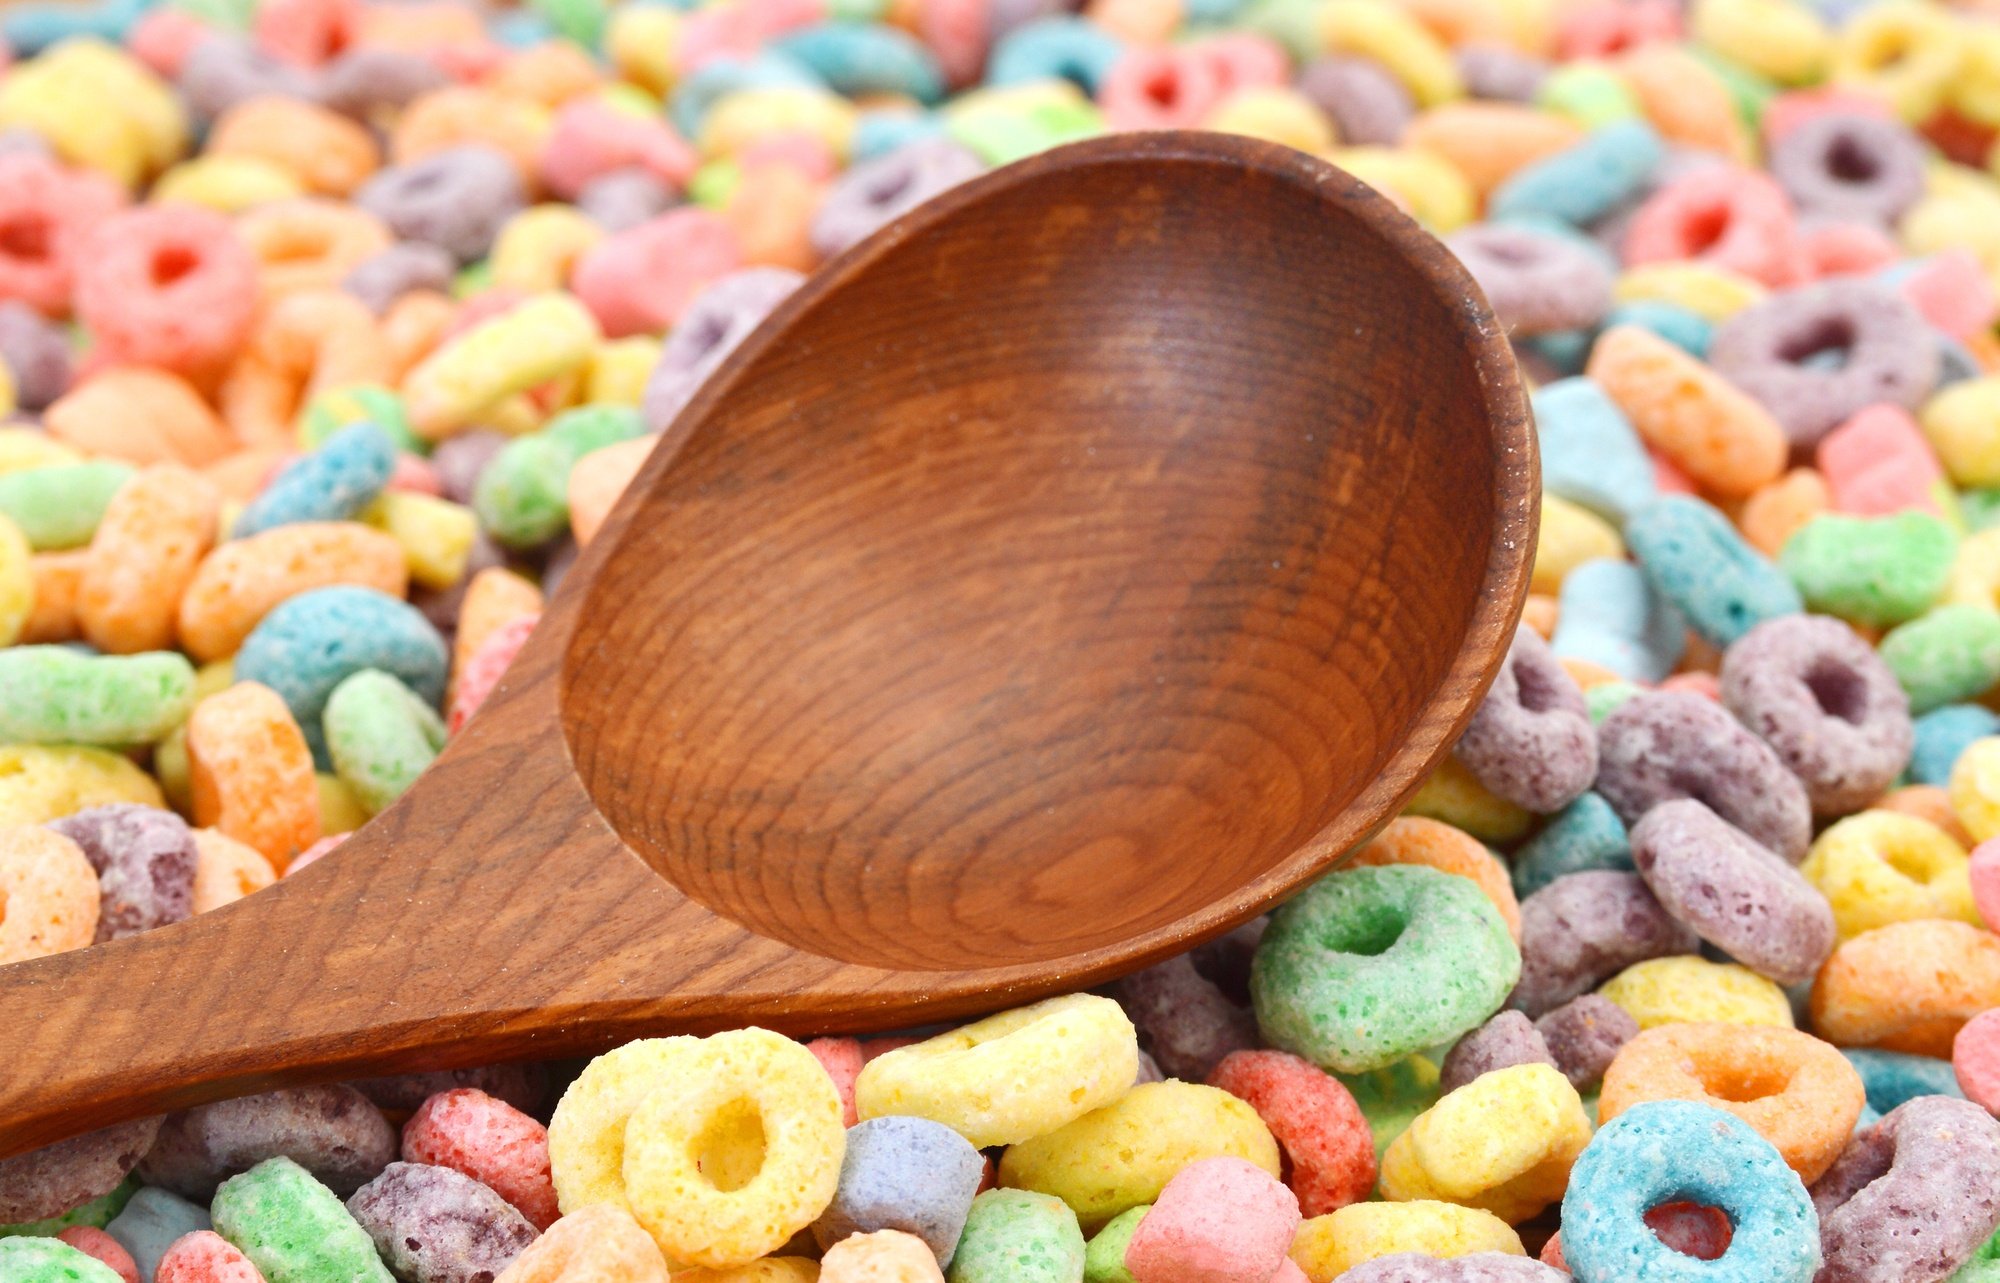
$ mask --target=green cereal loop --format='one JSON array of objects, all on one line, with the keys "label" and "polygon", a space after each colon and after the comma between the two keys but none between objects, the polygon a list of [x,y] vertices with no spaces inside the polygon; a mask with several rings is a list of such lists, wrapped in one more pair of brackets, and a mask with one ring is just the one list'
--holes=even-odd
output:
[{"label": "green cereal loop", "polygon": [[989,107],[959,113],[947,120],[947,134],[992,166],[1004,165],[1067,142],[1079,140],[1103,132],[1102,120],[1095,106],[1086,101],[1065,100],[1035,103],[1026,107]]},{"label": "green cereal loop", "polygon": [[1977,1249],[1962,1267],[1948,1278],[1947,1283],[2000,1283],[2000,1231],[1996,1233]]},{"label": "green cereal loop", "polygon": [[222,1183],[209,1210],[217,1233],[245,1254],[269,1283],[395,1283],[368,1235],[331,1191],[288,1157],[274,1157]]},{"label": "green cereal loop", "polygon": [[173,0],[171,7],[190,14],[215,27],[240,31],[248,29],[254,17],[256,0]]},{"label": "green cereal loop", "polygon": [[78,548],[89,543],[111,498],[136,472],[127,464],[101,461],[30,468],[0,475],[0,514],[10,518],[20,529],[36,552]]},{"label": "green cereal loop", "polygon": [[385,387],[362,384],[332,389],[315,396],[299,414],[297,428],[300,447],[305,450],[315,450],[337,431],[358,422],[371,422],[383,431],[400,451],[422,455],[430,454],[432,443],[416,435],[409,425],[401,395]]},{"label": "green cereal loop", "polygon": [[1703,46],[1689,45],[1686,50],[1693,58],[1713,72],[1728,94],[1739,118],[1748,128],[1756,129],[1759,125],[1768,102],[1777,95],[1778,89],[1772,82],[1754,71]]},{"label": "green cereal loop", "polygon": [[1640,688],[1632,683],[1621,681],[1606,681],[1593,686],[1584,693],[1588,715],[1593,724],[1598,724],[1629,699],[1640,693]]},{"label": "green cereal loop", "polygon": [[479,476],[472,503],[482,526],[505,546],[531,549],[561,535],[569,521],[567,490],[569,477],[578,459],[591,452],[642,434],[645,424],[636,410],[629,407],[608,406],[577,409],[558,417],[539,432],[508,442]]},{"label": "green cereal loop", "polygon": [[1969,605],[1947,605],[1891,631],[1881,642],[1879,653],[1910,697],[1912,715],[1919,715],[1946,704],[1972,700],[2000,682],[2000,613],[1985,607]]},{"label": "green cereal loop", "polygon": [[1876,628],[1903,623],[1920,615],[1942,596],[1948,584],[1960,540],[1947,523],[1927,513],[1907,512],[1877,519],[1828,514],[1813,518],[1786,542],[1777,563],[1792,580],[1813,612],[1835,615],[1848,622]]},{"label": "green cereal loop", "polygon": [[608,20],[608,11],[604,0],[530,0],[529,8],[544,18],[558,34],[588,49],[596,50],[599,46]]},{"label": "green cereal loop", "polygon": [[687,187],[687,195],[690,202],[706,208],[719,209],[725,207],[742,181],[741,167],[730,160],[715,160],[702,165],[692,175]]},{"label": "green cereal loop", "polygon": [[1378,1163],[1390,1144],[1440,1098],[1439,1060],[1417,1054],[1384,1068],[1357,1075],[1337,1075],[1338,1079],[1350,1091],[1369,1123]]},{"label": "green cereal loop", "polygon": [[993,1189],[975,1197],[947,1274],[948,1283],[1077,1283],[1085,1268],[1086,1246],[1074,1212],[1055,1196],[1017,1189]]},{"label": "green cereal loop", "polygon": [[1470,880],[1420,866],[1381,866],[1327,874],[1274,912],[1253,959],[1251,990],[1258,1025],[1268,1044],[1301,1056],[1330,1071],[1353,1073],[1379,1068],[1463,1034],[1498,1011],[1520,976],[1520,954],[1491,900]]},{"label": "green cereal loop", "polygon": [[11,1225],[0,1225],[0,1238],[19,1237],[53,1237],[66,1229],[78,1226],[102,1228],[121,1212],[139,1186],[135,1180],[129,1177],[111,1191],[57,1216],[38,1221]]},{"label": "green cereal loop", "polygon": [[1984,488],[1963,491],[1957,495],[1959,510],[1966,530],[1970,533],[1976,533],[2000,524],[2000,489]]},{"label": "green cereal loop", "polygon": [[21,1237],[0,1239],[0,1279],[7,1283],[123,1283],[114,1270],[81,1251],[53,1238]]},{"label": "green cereal loop", "polygon": [[341,681],[328,698],[322,721],[335,773],[372,814],[382,811],[408,788],[443,748],[446,726],[434,708],[395,677],[378,669],[362,669]]},{"label": "green cereal loop", "polygon": [[1302,65],[1311,61],[1322,53],[1318,27],[1318,4],[1311,0],[1256,0],[1239,15],[1237,27],[1263,35],[1284,47],[1295,63]]},{"label": "green cereal loop", "polygon": [[449,288],[451,298],[461,301],[487,290],[492,284],[492,268],[490,259],[481,259],[461,269],[454,277]]},{"label": "green cereal loop", "polygon": [[1622,80],[1601,64],[1573,63],[1556,69],[1544,78],[1536,97],[1536,105],[1569,118],[1588,130],[1641,116],[1637,102]]},{"label": "green cereal loop", "polygon": [[1083,1283],[1137,1283],[1123,1262],[1129,1241],[1151,1204],[1140,1204],[1121,1213],[1107,1222],[1089,1242],[1084,1257]]},{"label": "green cereal loop", "polygon": [[125,656],[92,656],[62,645],[38,645],[0,649],[0,743],[122,746],[158,740],[187,718],[194,701],[194,668],[182,654],[162,651]]}]

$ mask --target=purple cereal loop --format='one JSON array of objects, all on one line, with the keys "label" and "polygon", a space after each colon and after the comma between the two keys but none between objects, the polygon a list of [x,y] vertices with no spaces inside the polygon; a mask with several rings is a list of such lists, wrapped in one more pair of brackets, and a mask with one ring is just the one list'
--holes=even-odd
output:
[{"label": "purple cereal loop", "polygon": [[325,67],[321,99],[329,109],[366,121],[388,111],[399,110],[427,92],[446,86],[451,81],[432,58],[399,49],[362,47],[345,51]]},{"label": "purple cereal loop", "polygon": [[436,1093],[463,1088],[477,1089],[527,1114],[537,1114],[549,1100],[550,1082],[547,1068],[538,1062],[501,1064],[455,1070],[425,1071],[358,1080],[347,1084],[385,1110],[413,1110]]},{"label": "purple cereal loop", "polygon": [[114,1189],[140,1160],[154,1142],[162,1120],[156,1117],[118,1124],[0,1161],[0,1224],[19,1224],[59,1216]]},{"label": "purple cereal loop", "polygon": [[[1718,373],[1763,405],[1777,420],[1794,446],[1809,447],[1863,408],[1886,402],[1914,412],[1935,387],[1941,366],[1937,340],[1914,307],[1893,288],[1868,278],[1840,277],[1772,295],[1736,313],[1717,327],[1707,357]],[[1825,367],[1811,359],[1829,351],[1839,355],[1839,363]]]},{"label": "purple cereal loop", "polygon": [[199,41],[183,60],[176,82],[188,109],[198,119],[213,121],[235,106],[258,97],[274,96],[314,101],[320,86],[314,74],[264,52],[250,38],[233,34],[216,34]]},{"label": "purple cereal loop", "polygon": [[196,1201],[208,1201],[221,1181],[272,1157],[284,1156],[296,1162],[336,1193],[348,1194],[379,1173],[397,1155],[398,1135],[368,1098],[347,1085],[322,1085],[282,1090],[206,1105],[169,1115],[162,1124],[156,1141],[139,1166],[140,1179]]},{"label": "purple cereal loop", "polygon": [[1864,113],[1828,112],[1799,123],[1771,145],[1767,160],[1770,173],[1789,195],[1802,216],[1890,226],[1923,196],[1926,185],[1926,145],[1909,127],[1895,120]]},{"label": "purple cereal loop", "polygon": [[1361,56],[1324,56],[1306,64],[1298,74],[1295,89],[1329,115],[1338,137],[1350,145],[1395,145],[1415,114],[1415,105],[1405,85],[1379,63]]},{"label": "purple cereal loop", "polygon": [[69,389],[73,373],[73,360],[68,340],[61,329],[22,302],[0,300],[0,357],[13,377],[17,406],[27,411],[40,412]]},{"label": "purple cereal loop", "polygon": [[1915,740],[1907,693],[1876,651],[1846,624],[1830,617],[1796,614],[1761,623],[1731,645],[1723,656],[1720,678],[1722,699],[1729,711],[1770,746],[1781,762],[1804,784],[1814,810],[1821,815],[1846,815],[1886,792],[1908,763]]},{"label": "purple cereal loop", "polygon": [[1459,759],[1488,790],[1537,814],[1553,814],[1590,789],[1598,768],[1596,736],[1582,692],[1540,636],[1524,625],[1518,627],[1507,658],[1497,671],[1491,688],[1468,724],[1456,750]]},{"label": "purple cereal loop", "polygon": [[736,271],[715,281],[696,296],[666,339],[643,394],[642,415],[649,431],[663,432],[734,349],[805,279],[798,272],[776,267],[755,267]]},{"label": "purple cereal loop", "polygon": [[1569,1283],[1570,1275],[1528,1257],[1496,1252],[1479,1252],[1451,1258],[1441,1258],[1414,1252],[1403,1252],[1373,1258],[1340,1274],[1332,1283]]},{"label": "purple cereal loop", "polygon": [[835,181],[812,220],[808,234],[814,250],[829,258],[864,240],[880,228],[932,198],[985,171],[986,166],[975,153],[946,137],[922,139],[857,165]]},{"label": "purple cereal loop", "polygon": [[1521,978],[1508,1003],[1535,1018],[1588,991],[1629,966],[1649,959],[1695,952],[1700,942],[1694,932],[1671,917],[1636,874],[1603,869],[1565,875],[1521,902]]},{"label": "purple cereal loop", "polygon": [[631,167],[611,171],[593,180],[584,187],[574,202],[575,208],[610,234],[630,229],[666,211],[677,203],[675,191],[663,181],[644,169]]},{"label": "purple cereal loop", "polygon": [[1142,1042],[1167,1077],[1200,1082],[1229,1053],[1259,1046],[1254,1013],[1225,996],[1219,987],[1198,973],[1191,955],[1183,954],[1126,977],[1115,986],[1114,995],[1137,1029]]},{"label": "purple cereal loop", "polygon": [[1442,1093],[1449,1093],[1486,1073],[1522,1064],[1543,1064],[1559,1067],[1534,1023],[1519,1010],[1504,1010],[1461,1038],[1446,1056],[1440,1068],[1439,1088]]},{"label": "purple cereal loop", "polygon": [[394,1161],[347,1200],[348,1211],[372,1239],[381,1258],[405,1283],[462,1283],[496,1277],[539,1236],[530,1222],[488,1186],[451,1168]]},{"label": "purple cereal loop", "polygon": [[1599,771],[1595,788],[1629,826],[1659,803],[1692,796],[1757,841],[1795,864],[1804,857],[1811,837],[1811,808],[1804,787],[1769,747],[1712,700],[1686,691],[1645,691],[1625,701],[1598,725]]},{"label": "purple cereal loop", "polygon": [[400,238],[433,244],[447,251],[462,265],[486,255],[501,227],[527,204],[527,195],[514,162],[496,147],[474,143],[438,151],[413,162],[378,171],[354,193],[354,204],[378,216]]},{"label": "purple cereal loop", "polygon": [[1684,799],[1654,806],[1631,830],[1630,841],[1635,868],[1667,912],[1734,960],[1786,987],[1814,976],[1836,943],[1836,927],[1829,902],[1791,865],[1721,819],[1699,801]]},{"label": "purple cereal loop", "polygon": [[1454,52],[1454,60],[1469,96],[1478,99],[1532,103],[1550,66],[1544,61],[1505,45],[1478,43],[1460,45]]},{"label": "purple cereal loop", "polygon": [[95,943],[121,938],[187,919],[192,915],[196,848],[192,832],[178,814],[130,802],[89,808],[46,825],[77,844],[98,873],[102,899]]},{"label": "purple cereal loop", "polygon": [[1613,304],[1613,272],[1596,252],[1563,236],[1549,234],[1526,227],[1501,224],[1476,224],[1452,233],[1444,241],[1482,289],[1498,321],[1516,338],[1589,327],[1601,321]]},{"label": "purple cereal loop", "polygon": [[1580,1092],[1600,1081],[1620,1049],[1640,1032],[1637,1022],[1630,1014],[1607,998],[1594,994],[1584,994],[1541,1016],[1535,1023],[1558,1067]]},{"label": "purple cereal loop", "polygon": [[361,301],[378,316],[384,315],[403,294],[421,290],[444,292],[448,290],[456,271],[456,263],[451,254],[441,247],[421,241],[401,241],[356,264],[342,282],[342,288]]},{"label": "purple cereal loop", "polygon": [[1810,1191],[1820,1218],[1824,1264],[1814,1283],[1902,1283],[1907,1280],[1941,1280],[1956,1270],[2000,1227],[2000,1123],[1972,1102],[1940,1096],[1920,1096],[1896,1107],[1873,1126],[1859,1133]]}]

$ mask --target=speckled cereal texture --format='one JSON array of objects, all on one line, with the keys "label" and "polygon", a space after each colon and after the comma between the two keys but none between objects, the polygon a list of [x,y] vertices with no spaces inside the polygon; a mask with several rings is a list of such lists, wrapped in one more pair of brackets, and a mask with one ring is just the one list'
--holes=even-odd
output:
[{"label": "speckled cereal texture", "polygon": [[2000,1167],[2000,1122],[1971,1103],[1934,1096],[1912,1099],[1857,1136],[1812,1189],[1827,1263],[1816,1283],[1884,1283],[1891,1279],[1939,1278],[1958,1267],[2000,1227],[2000,1190],[1992,1176]]},{"label": "speckled cereal texture", "polygon": [[210,1210],[218,1233],[238,1248],[256,1265],[268,1283],[390,1283],[393,1277],[379,1259],[374,1244],[333,1193],[292,1160],[281,1157],[266,1160],[249,1171],[221,1183]]},{"label": "speckled cereal texture", "polygon": [[378,1255],[404,1283],[468,1283],[476,1279],[495,1277],[538,1237],[536,1230],[519,1212],[488,1187],[450,1168],[396,1161],[347,1200],[348,1211],[373,1241]]},{"label": "speckled cereal texture", "polygon": [[192,1199],[207,1201],[222,1180],[280,1155],[293,1161],[337,1194],[348,1195],[379,1173],[397,1155],[397,1135],[373,1104],[352,1088],[330,1085],[288,1089],[214,1103],[169,1115],[162,1124],[159,1138],[140,1167],[145,1181]]}]

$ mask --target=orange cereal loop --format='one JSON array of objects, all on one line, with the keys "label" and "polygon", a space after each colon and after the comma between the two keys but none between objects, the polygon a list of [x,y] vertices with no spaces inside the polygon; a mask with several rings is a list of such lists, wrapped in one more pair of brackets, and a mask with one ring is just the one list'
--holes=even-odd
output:
[{"label": "orange cereal loop", "polygon": [[552,40],[512,54],[481,79],[481,86],[494,92],[538,104],[552,110],[573,99],[596,92],[603,85],[603,78],[595,63],[576,45],[566,40]]},{"label": "orange cereal loop", "polygon": [[[1520,46],[1522,33],[1508,19],[1504,6],[1489,0],[1401,0],[1403,8],[1442,42],[1455,47],[1470,43]],[[1547,34],[1544,30],[1540,44],[1525,50],[1536,53],[1546,52]]]},{"label": "orange cereal loop", "polygon": [[451,0],[436,0],[432,3],[376,4],[364,6],[355,20],[353,42],[357,46],[425,53],[441,47],[463,44],[476,45],[487,40],[480,10]]},{"label": "orange cereal loop", "polygon": [[372,135],[364,127],[345,116],[295,98],[270,96],[251,99],[233,106],[218,119],[208,137],[205,154],[249,157],[268,161],[296,177],[309,194],[347,197],[380,167],[380,151]]},{"label": "orange cereal loop", "polygon": [[42,644],[79,640],[83,634],[77,615],[77,597],[90,551],[85,548],[58,552],[34,553],[30,559],[30,571],[34,586],[33,604],[17,638],[20,644]]},{"label": "orange cereal loop", "polygon": [[1950,802],[1947,790],[1939,786],[1925,785],[1911,785],[1891,791],[1866,808],[1892,811],[1926,820],[1941,829],[1964,849],[1970,850],[1975,844]]},{"label": "orange cereal loop", "polygon": [[0,965],[45,956],[91,945],[98,925],[101,903],[99,878],[77,843],[39,824],[0,828]]},{"label": "orange cereal loop", "polygon": [[1624,682],[1625,678],[1609,669],[1586,660],[1564,656],[1558,661],[1569,676],[1582,690],[1587,691],[1599,685]]},{"label": "orange cereal loop", "polygon": [[1611,64],[1638,102],[1644,114],[1665,139],[1727,156],[1740,163],[1751,163],[1753,156],[1751,140],[1725,84],[1706,65],[1676,45],[1655,41],[1622,56]]},{"label": "orange cereal loop", "polygon": [[1738,520],[1742,532],[1750,544],[1768,557],[1777,557],[1788,539],[1814,517],[1828,510],[1832,505],[1829,490],[1821,474],[1812,468],[1799,467],[1755,491],[1743,504]]},{"label": "orange cereal loop", "polygon": [[1395,818],[1374,838],[1351,856],[1347,867],[1382,865],[1422,865],[1471,880],[1492,902],[1518,944],[1521,930],[1519,907],[1506,866],[1483,843],[1462,830],[1438,820],[1414,816]]},{"label": "orange cereal loop", "polygon": [[200,474],[180,464],[155,464],[139,472],[113,496],[92,539],[76,600],[76,612],[84,637],[101,651],[118,655],[168,649],[173,645],[177,610],[183,592],[215,538],[220,495]]},{"label": "orange cereal loop", "polygon": [[258,850],[277,873],[320,836],[318,789],[311,754],[303,735],[281,698],[269,688],[255,682],[242,682],[198,702],[188,720],[187,745],[195,821]]},{"label": "orange cereal loop", "polygon": [[601,1202],[576,1209],[556,1221],[500,1274],[494,1283],[577,1283],[583,1279],[602,1283],[669,1283],[668,1266],[652,1236],[619,1203]]},{"label": "orange cereal loop", "polygon": [[485,143],[505,153],[514,161],[530,194],[540,190],[539,164],[542,147],[553,126],[553,115],[539,103],[478,87],[453,87],[426,94],[408,106],[391,135],[391,155],[395,164],[406,164],[447,149],[469,143]]},{"label": "orange cereal loop", "polygon": [[503,568],[491,567],[477,573],[470,582],[463,598],[453,646],[452,673],[457,675],[494,631],[516,618],[541,612],[544,602],[541,590],[523,577]]},{"label": "orange cereal loop", "polygon": [[42,423],[51,435],[91,455],[119,458],[140,464],[176,462],[199,467],[223,458],[238,447],[220,418],[192,385],[177,375],[151,367],[131,366],[103,368],[46,408]]},{"label": "orange cereal loop", "polygon": [[723,211],[724,220],[736,234],[743,263],[747,266],[776,266],[809,273],[821,261],[808,235],[812,218],[826,190],[791,165],[774,164],[751,169],[744,175]]},{"label": "orange cereal loop", "polygon": [[1736,1115],[1770,1142],[1806,1185],[1822,1175],[1846,1145],[1865,1102],[1863,1084],[1855,1068],[1830,1043],[1790,1028],[1687,1022],[1651,1028],[1624,1045],[1605,1074],[1599,1104],[1600,1126],[1638,1103],[1671,1099],[1696,1101]]},{"label": "orange cereal loop", "polygon": [[389,246],[393,239],[385,223],[362,208],[320,198],[301,198],[259,206],[238,217],[237,231],[261,264],[260,280],[266,299],[309,289],[336,290],[354,267]]},{"label": "orange cereal loop", "polygon": [[1417,116],[1404,130],[1400,145],[1427,150],[1445,158],[1466,177],[1482,200],[1517,170],[1577,144],[1585,136],[1582,127],[1569,118],[1524,105],[1499,102],[1463,101],[1436,106]]},{"label": "orange cereal loop", "polygon": [[360,385],[381,385],[391,381],[391,355],[373,313],[353,295],[334,290],[294,292],[269,308],[224,378],[219,394],[224,419],[238,438],[248,445],[274,447],[290,444],[296,439],[295,421],[304,404],[327,389]]},{"label": "orange cereal loop", "polygon": [[1558,599],[1551,595],[1530,593],[1524,603],[1522,621],[1545,640],[1551,639],[1558,624],[1560,612]]},{"label": "orange cereal loop", "polygon": [[261,491],[274,473],[294,455],[293,450],[273,447],[239,450],[203,468],[203,475],[226,500],[245,505]]},{"label": "orange cereal loop", "polygon": [[1127,43],[1143,45],[1160,45],[1178,29],[1185,15],[1182,0],[1089,0],[1084,12],[1086,18]]},{"label": "orange cereal loop", "polygon": [[590,542],[658,441],[654,436],[641,436],[593,451],[579,459],[570,472],[567,493],[572,533],[580,546]]},{"label": "orange cereal loop", "polygon": [[1676,673],[1692,673],[1719,674],[1722,660],[1722,651],[1690,630],[1687,634],[1682,657],[1676,667]]},{"label": "orange cereal loop", "polygon": [[1781,475],[1789,450],[1782,429],[1763,407],[1675,345],[1644,328],[1622,324],[1605,331],[1594,345],[1586,371],[1624,412],[1640,436],[1688,474],[1702,488],[1723,497],[1750,495]]},{"label": "orange cereal loop", "polygon": [[178,602],[178,632],[182,647],[202,664],[232,655],[268,612],[291,597],[321,588],[344,584],[370,588],[396,598],[405,596],[408,584],[407,558],[399,543],[388,534],[357,522],[313,522],[285,525],[222,544],[202,560]]},{"label": "orange cereal loop", "polygon": [[214,829],[201,828],[192,830],[197,852],[193,894],[193,911],[197,914],[221,907],[273,884],[277,876],[270,863],[261,852]]},{"label": "orange cereal loop", "polygon": [[380,331],[388,350],[393,381],[399,384],[407,374],[435,351],[452,331],[458,308],[448,297],[432,291],[412,291],[396,299],[382,319]]},{"label": "orange cereal loop", "polygon": [[1872,1047],[1949,1059],[1957,1032],[1969,1018],[2000,1004],[2000,936],[1963,922],[1926,919],[1895,923],[1862,933],[1837,946],[1815,980],[1810,1001],[1811,1022],[1821,1036],[1840,1046]]}]

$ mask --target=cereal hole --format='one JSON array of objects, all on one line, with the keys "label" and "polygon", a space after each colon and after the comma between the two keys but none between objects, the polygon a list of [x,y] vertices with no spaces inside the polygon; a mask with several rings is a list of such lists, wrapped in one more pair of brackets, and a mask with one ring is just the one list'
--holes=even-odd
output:
[{"label": "cereal hole", "polygon": [[37,215],[28,215],[0,223],[0,253],[19,259],[41,259],[50,252],[50,229],[46,220]]},{"label": "cereal hole", "polygon": [[1823,712],[1851,725],[1859,725],[1864,718],[1866,707],[1866,684],[1860,675],[1847,666],[1835,662],[1823,660],[1812,667],[1803,677],[1804,683]]},{"label": "cereal hole", "polygon": [[167,245],[161,247],[154,253],[150,267],[150,278],[156,287],[164,288],[173,285],[195,271],[201,261],[198,253],[186,246]]},{"label": "cereal hole", "polygon": [[699,1170],[717,1191],[728,1193],[741,1189],[757,1176],[765,1160],[766,1138],[760,1110],[749,1098],[739,1098],[716,1110],[695,1140],[694,1149]]},{"label": "cereal hole", "polygon": [[1850,135],[1841,135],[1834,140],[1825,157],[1825,169],[1831,177],[1846,183],[1866,183],[1875,179],[1881,171],[1877,157]]}]

